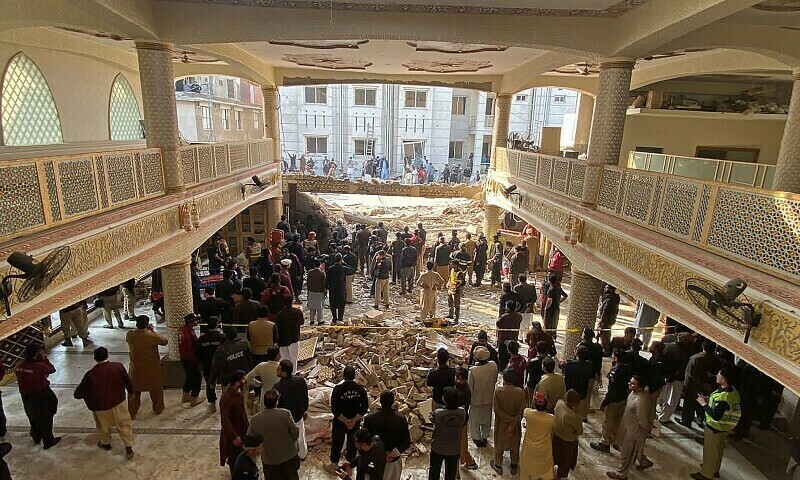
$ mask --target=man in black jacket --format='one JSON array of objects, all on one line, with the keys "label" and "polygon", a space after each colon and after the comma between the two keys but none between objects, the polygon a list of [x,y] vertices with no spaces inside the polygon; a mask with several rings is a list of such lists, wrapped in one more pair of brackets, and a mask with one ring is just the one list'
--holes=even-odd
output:
[{"label": "man in black jacket", "polygon": [[447,365],[450,357],[449,352],[444,348],[439,348],[436,353],[437,363],[437,367],[429,372],[426,381],[427,386],[432,387],[432,398],[434,403],[433,408],[435,410],[445,404],[442,397],[445,388],[455,386],[455,369]]},{"label": "man in black jacket", "polygon": [[479,286],[483,280],[487,268],[488,256],[488,243],[483,233],[478,235],[478,241],[475,249],[473,263],[473,269],[476,276],[476,280],[473,286]]},{"label": "man in black jacket", "polygon": [[665,345],[663,355],[663,366],[665,374],[666,385],[662,389],[658,401],[662,408],[658,420],[662,425],[667,424],[672,421],[672,415],[675,411],[680,401],[683,391],[687,364],[691,355],[692,345],[694,341],[692,334],[688,332],[681,332],[677,337],[678,342]]},{"label": "man in black jacket", "polygon": [[232,320],[233,308],[231,304],[222,299],[215,296],[216,291],[214,287],[205,287],[204,291],[206,299],[201,302],[199,309],[199,313],[205,325],[201,325],[201,333],[205,333],[208,324],[211,317],[217,317],[217,325],[221,322],[229,322]]},{"label": "man in black jacket", "polygon": [[607,393],[601,404],[601,409],[604,413],[604,417],[601,442],[591,442],[590,445],[593,449],[610,454],[610,447],[616,438],[625,408],[629,391],[628,384],[632,376],[631,368],[627,361],[627,356],[624,352],[617,349],[612,352],[612,359],[614,364],[608,375],[609,384]]},{"label": "man in black jacket", "polygon": [[369,402],[366,389],[355,381],[356,370],[353,366],[349,365],[344,368],[343,375],[343,380],[334,387],[330,398],[333,417],[332,430],[330,462],[324,469],[334,475],[339,468],[338,462],[341,456],[342,448],[346,442],[346,451],[345,458],[353,458],[357,455],[354,440],[354,433],[360,428],[362,419],[368,410]]},{"label": "man in black jacket", "polygon": [[293,366],[291,361],[284,359],[280,361],[277,371],[280,380],[272,387],[280,393],[278,408],[283,408],[290,411],[293,419],[299,430],[297,442],[299,460],[304,460],[308,452],[307,444],[306,442],[304,421],[307,417],[307,413],[309,405],[308,387],[305,379],[293,374]]},{"label": "man in black jacket", "polygon": [[200,336],[196,343],[196,355],[201,364],[203,374],[206,384],[206,395],[208,402],[209,411],[212,413],[216,412],[216,404],[217,398],[215,389],[215,385],[211,382],[211,375],[213,360],[216,352],[219,346],[225,343],[226,339],[219,329],[219,317],[215,316],[211,316],[207,321],[207,331]]},{"label": "man in black jacket", "polygon": [[355,445],[358,453],[353,458],[349,459],[349,466],[343,468],[344,476],[339,477],[349,480],[354,466],[357,469],[356,480],[377,479],[387,479],[385,472],[387,461],[386,447],[379,437],[373,436],[371,432],[365,429],[360,429],[355,434]]},{"label": "man in black jacket", "polygon": [[415,269],[417,265],[417,261],[418,253],[416,248],[412,245],[410,240],[408,239],[404,240],[404,246],[401,251],[400,268],[401,294],[411,294],[415,278]]},{"label": "man in black jacket", "polygon": [[392,391],[386,390],[380,394],[380,403],[381,409],[365,417],[364,422],[364,429],[381,439],[386,451],[386,466],[383,478],[387,480],[401,479],[402,465],[401,455],[410,447],[410,438],[408,422],[405,417],[397,412],[394,408],[395,396]]},{"label": "man in black jacket", "polygon": [[211,385],[221,384],[226,387],[231,376],[237,369],[248,373],[252,368],[252,361],[248,343],[243,340],[237,339],[237,331],[235,327],[231,326],[226,326],[223,330],[226,338],[225,342],[217,348],[213,358],[211,370],[210,381]]},{"label": "man in black jacket", "polygon": [[493,362],[498,363],[498,355],[497,351],[488,341],[488,335],[485,330],[481,330],[477,335],[476,340],[471,347],[468,361],[468,365],[471,366],[474,364],[474,360],[473,356],[474,352],[477,347],[483,347],[488,350],[490,355],[488,360]]},{"label": "man in black jacket", "polygon": [[388,252],[391,256],[392,262],[392,266],[391,283],[394,284],[400,279],[402,250],[405,246],[401,232],[397,232],[395,240],[390,244]]},{"label": "man in black jacket", "polygon": [[353,290],[353,282],[355,277],[355,273],[358,268],[358,258],[353,252],[352,254],[350,245],[344,245],[342,248],[343,263],[352,269],[345,275],[346,283],[346,303],[350,304],[354,303]]},{"label": "man in black jacket", "polygon": [[338,253],[333,256],[334,264],[326,269],[326,287],[328,291],[329,306],[332,313],[332,324],[335,325],[343,321],[346,301],[346,276],[350,275],[354,272],[348,265],[344,264],[342,255]]},{"label": "man in black jacket", "polygon": [[296,371],[299,352],[300,333],[301,327],[304,323],[304,315],[302,310],[293,306],[290,302],[286,302],[283,309],[276,316],[275,323],[278,333],[278,344],[280,348],[281,358],[291,361],[294,371]]}]

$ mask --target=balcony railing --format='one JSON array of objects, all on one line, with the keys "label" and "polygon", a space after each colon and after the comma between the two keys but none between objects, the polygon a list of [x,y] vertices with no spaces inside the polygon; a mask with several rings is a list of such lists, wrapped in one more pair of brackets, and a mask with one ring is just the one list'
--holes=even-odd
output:
[{"label": "balcony railing", "polygon": [[690,157],[631,151],[628,160],[628,168],[668,174],[727,184],[758,188],[771,189],[774,177],[775,166],[762,164]]},{"label": "balcony railing", "polygon": [[[133,149],[78,154],[65,156],[0,160],[0,242],[90,216],[150,198],[161,196],[166,194],[161,153],[159,149]],[[198,184],[270,162],[272,142],[268,140],[180,147],[180,156],[186,185]]]},{"label": "balcony railing", "polygon": [[[800,283],[800,195],[763,190],[634,169],[604,165],[597,200],[597,210],[641,226],[795,283]],[[495,170],[526,183],[574,200],[582,198],[587,168],[587,161],[557,157],[498,148],[496,152]]]}]

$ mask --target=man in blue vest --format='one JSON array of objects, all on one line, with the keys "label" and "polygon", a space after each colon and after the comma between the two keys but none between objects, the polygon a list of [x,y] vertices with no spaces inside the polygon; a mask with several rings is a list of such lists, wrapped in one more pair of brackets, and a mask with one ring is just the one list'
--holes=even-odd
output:
[{"label": "man in blue vest", "polygon": [[705,427],[703,451],[703,460],[700,471],[689,475],[696,480],[710,480],[719,472],[728,436],[738,423],[740,416],[740,397],[738,391],[729,384],[729,378],[732,372],[728,367],[724,367],[716,374],[716,381],[720,388],[716,390],[707,397],[701,394],[697,396],[697,402],[703,409],[705,413]]}]

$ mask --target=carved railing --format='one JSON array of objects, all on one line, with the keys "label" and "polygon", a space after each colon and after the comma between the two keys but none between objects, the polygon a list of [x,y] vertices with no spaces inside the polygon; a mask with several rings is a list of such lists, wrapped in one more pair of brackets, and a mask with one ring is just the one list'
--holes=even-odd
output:
[{"label": "carved railing", "polygon": [[447,184],[434,183],[430,184],[404,184],[396,182],[372,182],[360,180],[353,181],[330,178],[325,176],[290,174],[282,175],[284,190],[288,190],[290,185],[296,185],[297,191],[313,193],[335,193],[417,197],[436,198],[447,198],[458,197],[471,198],[481,193],[481,185]]},{"label": "carved railing", "polygon": [[[597,201],[597,210],[619,218],[795,283],[800,284],[800,195],[769,191],[699,180],[673,175],[605,165],[603,169]],[[587,165],[585,161],[503,149],[498,148],[495,155],[495,170],[526,183],[574,200],[580,199],[583,191]]]},{"label": "carved railing", "polygon": [[755,163],[690,157],[631,151],[628,160],[628,168],[668,174],[733,185],[771,189],[774,178],[775,165],[759,164]]},{"label": "carved railing", "polygon": [[[0,160],[0,242],[70,222],[147,199],[166,194],[161,153],[159,149],[137,149],[133,150],[109,151],[61,156]],[[199,184],[271,162],[272,144],[270,140],[180,147],[179,158],[184,169],[184,179],[187,186]]]}]

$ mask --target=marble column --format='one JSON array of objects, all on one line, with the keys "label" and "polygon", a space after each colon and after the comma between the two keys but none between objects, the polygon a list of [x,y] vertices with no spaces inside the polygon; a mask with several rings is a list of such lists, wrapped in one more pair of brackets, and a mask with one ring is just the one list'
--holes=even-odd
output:
[{"label": "marble column", "polygon": [[495,163],[495,149],[499,147],[503,148],[507,146],[507,140],[509,132],[509,127],[511,103],[511,95],[502,94],[498,94],[495,101],[494,119],[492,139],[491,160],[490,168],[493,168]]},{"label": "marble column", "polygon": [[266,137],[272,139],[273,143],[272,155],[275,162],[280,162],[282,154],[281,150],[280,127],[280,99],[277,87],[262,87],[264,117],[265,133]]},{"label": "marble column", "polygon": [[269,241],[269,234],[270,230],[276,228],[277,225],[283,212],[283,195],[275,197],[269,198],[266,202],[267,207],[266,212],[267,230],[266,228],[267,242]]},{"label": "marble column", "polygon": [[800,67],[794,70],[794,81],[788,116],[780,146],[772,190],[800,193]]},{"label": "marble column", "polygon": [[179,145],[178,125],[175,94],[173,64],[173,44],[165,43],[137,41],[135,45],[138,59],[147,147],[161,149],[166,188],[167,193],[177,193],[185,190],[182,170],[178,153]]},{"label": "marble column", "polygon": [[598,83],[598,92],[595,102],[589,143],[587,155],[589,162],[586,173],[581,204],[585,206],[595,207],[604,165],[618,165],[629,98],[631,77],[635,61],[631,59],[613,59],[601,62]]},{"label": "marble column", "polygon": [[598,306],[603,287],[603,282],[586,273],[573,269],[571,288],[569,299],[569,310],[567,320],[567,331],[562,358],[567,359],[573,358],[576,345],[581,341],[581,332],[585,327],[594,328],[596,322]]},{"label": "marble column", "polygon": [[184,316],[193,312],[193,304],[191,274],[190,268],[191,257],[179,262],[161,267],[164,295],[164,306],[169,343],[169,359],[174,360],[179,360],[179,339],[180,329],[184,324]]},{"label": "marble column", "polygon": [[577,117],[576,128],[573,148],[581,153],[586,153],[588,147],[592,123],[592,118],[594,110],[594,98],[587,94],[581,92],[580,96]]},{"label": "marble column", "polygon": [[503,209],[497,206],[486,203],[484,209],[483,231],[488,240],[491,241],[491,237],[501,228],[501,222],[500,218],[503,213]]}]

